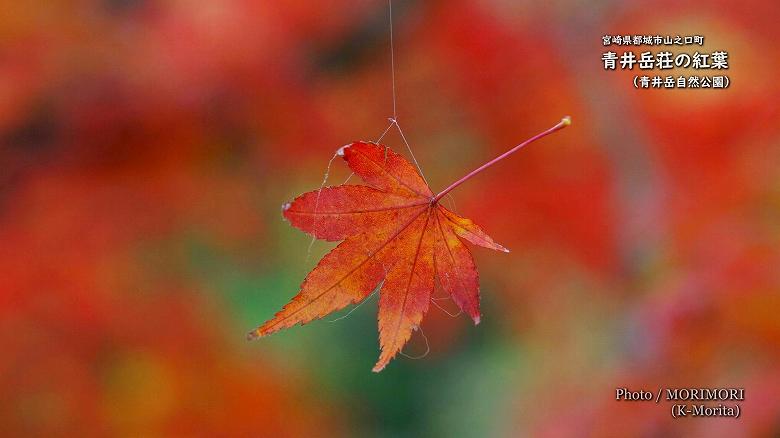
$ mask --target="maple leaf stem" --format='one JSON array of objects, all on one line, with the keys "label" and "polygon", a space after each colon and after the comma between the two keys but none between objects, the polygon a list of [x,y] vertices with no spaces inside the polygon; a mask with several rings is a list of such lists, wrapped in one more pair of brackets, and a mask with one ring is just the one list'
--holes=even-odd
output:
[{"label": "maple leaf stem", "polygon": [[556,125],[530,138],[472,171],[449,186],[432,198],[431,203],[435,204],[444,196],[455,188],[489,167],[506,158],[525,146],[550,134],[562,129],[571,124],[571,118],[567,115]]}]

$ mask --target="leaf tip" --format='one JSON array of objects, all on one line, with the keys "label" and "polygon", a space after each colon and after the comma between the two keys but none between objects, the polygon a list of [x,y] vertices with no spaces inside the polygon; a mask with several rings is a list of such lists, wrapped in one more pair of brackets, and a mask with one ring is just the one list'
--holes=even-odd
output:
[{"label": "leaf tip", "polygon": [[478,316],[473,317],[474,325],[476,326],[480,324],[481,320],[481,316],[477,315]]},{"label": "leaf tip", "polygon": [[572,121],[570,116],[564,116],[561,121],[561,123],[564,127],[567,126],[571,125]]},{"label": "leaf tip", "polygon": [[385,365],[381,365],[381,366],[378,364],[373,367],[372,372],[377,373],[381,372],[385,367]]},{"label": "leaf tip", "polygon": [[260,338],[261,336],[258,329],[256,329],[247,333],[246,338],[249,342],[250,341]]}]

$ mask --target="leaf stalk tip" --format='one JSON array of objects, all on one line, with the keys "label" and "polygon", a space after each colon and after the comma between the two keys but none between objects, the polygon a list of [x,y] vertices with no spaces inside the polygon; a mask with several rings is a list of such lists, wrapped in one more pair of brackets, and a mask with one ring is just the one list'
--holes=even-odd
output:
[{"label": "leaf stalk tip", "polygon": [[554,126],[544,131],[539,133],[525,141],[519,144],[490,161],[475,169],[468,174],[453,183],[431,199],[431,203],[434,204],[440,200],[444,196],[456,187],[473,177],[477,174],[489,167],[504,159],[518,150],[529,144],[555,132],[568,126],[571,124],[571,116],[565,116]]}]

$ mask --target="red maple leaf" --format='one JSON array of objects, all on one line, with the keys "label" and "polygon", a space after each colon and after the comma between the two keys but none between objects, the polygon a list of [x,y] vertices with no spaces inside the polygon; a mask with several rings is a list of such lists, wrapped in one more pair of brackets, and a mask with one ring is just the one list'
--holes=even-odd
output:
[{"label": "red maple leaf", "polygon": [[299,293],[270,320],[248,334],[250,339],[267,335],[296,324],[303,324],[364,300],[381,282],[378,319],[381,354],[372,371],[379,372],[402,349],[421,322],[429,306],[436,278],[457,305],[478,324],[480,319],[478,273],[471,254],[464,241],[491,249],[507,252],[472,221],[456,214],[440,205],[439,200],[451,190],[486,168],[533,141],[567,126],[571,122],[566,117],[560,123],[519,145],[470,173],[435,196],[411,163],[385,146],[375,143],[357,142],[341,148],[338,153],[354,173],[360,176],[369,186],[345,185],[324,188],[303,194],[283,207],[283,215],[292,225],[317,238],[329,241],[343,241],[323,258],[304,280]]}]

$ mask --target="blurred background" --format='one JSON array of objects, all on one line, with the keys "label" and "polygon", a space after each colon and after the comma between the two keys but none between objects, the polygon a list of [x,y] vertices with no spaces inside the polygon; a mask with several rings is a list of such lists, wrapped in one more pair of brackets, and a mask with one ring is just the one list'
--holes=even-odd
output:
[{"label": "blurred background", "polygon": [[[777,436],[780,432],[780,148],[778,56],[780,5],[777,1],[574,2],[396,0],[393,5],[399,121],[434,192],[517,143],[571,115],[574,125],[528,148],[457,189],[447,204],[484,227],[510,254],[472,249],[480,272],[484,316],[479,327],[432,306],[422,326],[431,352],[420,361],[399,357],[378,375],[369,372],[377,357],[376,295],[346,318],[329,323],[346,312],[251,343],[243,337],[294,296],[301,281],[333,244],[316,242],[307,258],[308,237],[282,220],[279,205],[318,186],[334,150],[353,140],[376,140],[392,114],[387,2],[381,1],[304,1],[53,0],[44,2],[1,2],[0,25],[0,430],[4,436],[381,436]],[[604,34],[705,35],[704,52],[728,51],[731,85],[727,90],[634,90],[631,72],[603,71]],[[615,402],[615,388],[656,391],[660,387],[745,387],[742,418],[671,420],[669,404]],[[339,184],[349,175],[340,159],[331,168],[329,184]],[[404,351],[414,357],[427,349],[418,333]],[[386,135],[386,144],[406,155],[397,133]],[[437,302],[451,314],[453,302]]]}]

